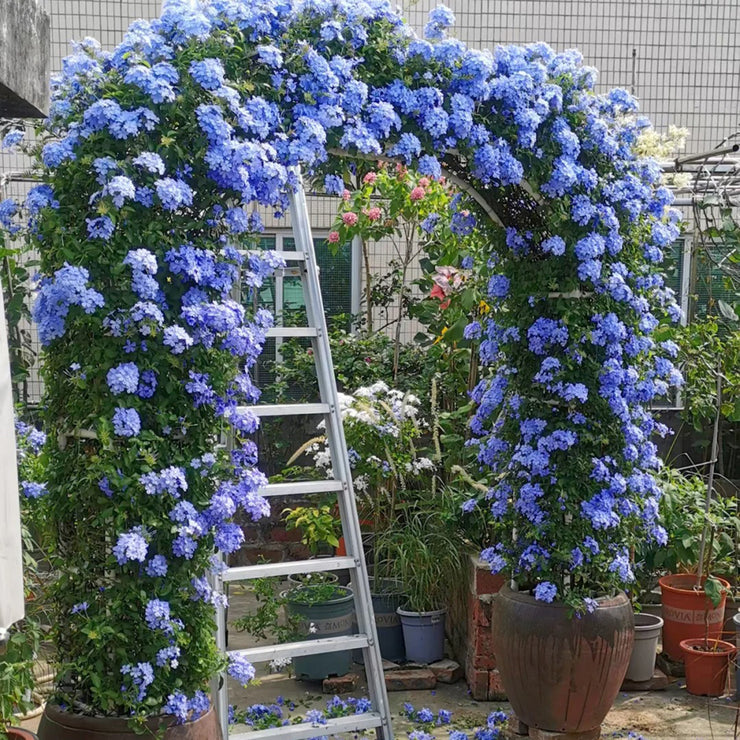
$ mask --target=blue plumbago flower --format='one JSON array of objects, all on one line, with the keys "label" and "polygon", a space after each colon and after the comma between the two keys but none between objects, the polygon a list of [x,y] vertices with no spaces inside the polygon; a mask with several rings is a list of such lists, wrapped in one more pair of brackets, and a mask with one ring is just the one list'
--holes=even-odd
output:
[{"label": "blue plumbago flower", "polygon": [[135,363],[130,362],[123,363],[109,370],[106,379],[107,384],[111,391],[115,395],[119,395],[123,393],[136,393],[139,383],[139,369]]},{"label": "blue plumbago flower", "polygon": [[48,493],[47,486],[45,482],[40,483],[28,481],[21,481],[21,492],[25,498],[32,499],[37,499],[43,497]]},{"label": "blue plumbago flower", "polygon": [[147,604],[145,608],[145,621],[150,630],[161,630],[170,635],[174,630],[174,624],[170,614],[170,606],[168,602],[158,599],[151,599]]},{"label": "blue plumbago flower", "polygon": [[0,143],[0,150],[13,151],[24,138],[24,131],[20,129],[16,129],[9,132],[5,135]]},{"label": "blue plumbago flower", "polygon": [[268,45],[263,45],[256,48],[258,57],[261,62],[271,67],[278,68],[282,67],[283,63],[283,57],[281,51],[276,46]]},{"label": "blue plumbago flower", "polygon": [[173,355],[181,354],[193,345],[193,339],[182,327],[176,326],[165,327],[164,334],[163,343],[170,348]]},{"label": "blue plumbago flower", "polygon": [[[142,64],[134,65],[127,70],[124,78],[125,82],[136,86],[146,93],[154,103],[173,102],[177,96],[177,91],[175,87],[179,79],[178,71],[168,62],[159,62],[150,67]],[[120,119],[126,116],[122,111],[117,122],[111,121],[114,125],[120,126]],[[128,125],[124,124],[127,133],[132,124],[128,122]],[[116,138],[128,138],[120,135]],[[113,126],[110,131],[113,133]]]},{"label": "blue plumbago flower", "polygon": [[451,10],[442,4],[430,10],[429,20],[425,27],[424,34],[426,39],[435,40],[440,40],[444,38],[446,34],[446,29],[454,25],[455,21],[455,17]]},{"label": "blue plumbago flower", "polygon": [[[150,663],[146,662],[142,662],[135,665],[129,664],[122,666],[121,672],[124,676],[128,676],[136,689],[138,688],[137,701],[142,702],[147,694],[147,690],[154,680],[154,672]],[[125,682],[122,691],[126,691]]]},{"label": "blue plumbago flower", "polygon": [[168,696],[167,700],[162,709],[163,713],[174,716],[179,724],[185,723],[188,719],[190,711],[188,699],[186,695],[179,691],[177,691]]},{"label": "blue plumbago flower", "polygon": [[88,601],[84,601],[73,605],[70,611],[71,614],[86,613],[89,607]]},{"label": "blue plumbago flower", "polygon": [[154,185],[156,193],[164,209],[168,211],[175,211],[184,206],[188,206],[192,205],[193,199],[193,192],[189,185],[180,179],[168,178],[164,178],[155,181]]},{"label": "blue plumbago flower", "polygon": [[142,475],[139,480],[148,495],[162,495],[167,493],[175,498],[179,498],[181,492],[187,491],[188,486],[184,469],[176,466],[171,466],[158,472],[153,472]]},{"label": "blue plumbago flower", "polygon": [[255,676],[255,670],[253,666],[248,660],[237,653],[229,655],[229,661],[227,669],[228,674],[244,686],[251,682]]},{"label": "blue plumbago flower", "polygon": [[55,272],[53,278],[42,278],[33,310],[33,317],[38,327],[39,337],[42,345],[46,346],[54,339],[62,337],[66,330],[66,319],[71,306],[79,306],[87,314],[92,314],[105,303],[102,295],[94,289],[88,287],[89,273],[85,268],[72,266],[65,263],[65,266]]},{"label": "blue plumbago flower", "polygon": [[546,581],[540,583],[536,586],[534,594],[536,599],[547,602],[552,602],[555,598],[557,594],[557,589],[555,585]]},{"label": "blue plumbago flower", "polygon": [[330,195],[342,196],[345,189],[343,178],[339,176],[330,174],[325,176],[324,183],[324,188],[326,193]]},{"label": "blue plumbago flower", "polygon": [[97,238],[103,239],[105,241],[109,240],[115,230],[115,226],[112,220],[107,215],[92,219],[86,219],[88,237],[92,239]]},{"label": "blue plumbago flower", "polygon": [[213,58],[208,58],[198,61],[192,61],[189,67],[189,73],[200,86],[207,90],[217,90],[224,84],[225,78],[225,71],[223,65],[219,59]]},{"label": "blue plumbago flower", "polygon": [[133,164],[148,172],[156,174],[163,175],[165,171],[165,165],[160,155],[155,152],[143,152],[133,159]]},{"label": "blue plumbago flower", "polygon": [[147,542],[139,529],[136,529],[120,534],[116,544],[113,548],[113,552],[120,566],[130,561],[145,562],[148,548]]},{"label": "blue plumbago flower", "polygon": [[146,574],[152,577],[163,577],[167,575],[168,565],[166,558],[163,556],[158,554],[153,556],[146,567]]},{"label": "blue plumbago flower", "polygon": [[121,208],[127,199],[134,199],[136,195],[136,189],[133,182],[127,177],[123,175],[116,175],[108,181],[103,190],[104,193],[110,196],[114,204],[117,208]]},{"label": "blue plumbago flower", "polygon": [[115,434],[125,437],[133,437],[138,435],[141,430],[141,424],[139,415],[135,408],[117,408],[114,413],[113,418],[113,427]]}]

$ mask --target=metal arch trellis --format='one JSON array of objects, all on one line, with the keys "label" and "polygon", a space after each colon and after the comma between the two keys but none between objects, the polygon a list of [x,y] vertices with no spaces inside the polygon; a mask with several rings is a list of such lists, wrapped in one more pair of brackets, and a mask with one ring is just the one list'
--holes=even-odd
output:
[{"label": "metal arch trellis", "polygon": [[[696,279],[695,265],[700,258],[708,266],[707,299],[711,311],[732,319],[732,308],[717,300],[713,294],[712,273],[719,273],[721,279],[735,288],[740,288],[740,130],[725,138],[715,149],[678,158],[671,162],[662,162],[662,170],[669,175],[684,175],[690,178],[687,184],[673,187],[676,198],[675,205],[689,209],[693,225],[692,234],[693,240],[690,266]],[[682,296],[682,303],[688,296]]]}]

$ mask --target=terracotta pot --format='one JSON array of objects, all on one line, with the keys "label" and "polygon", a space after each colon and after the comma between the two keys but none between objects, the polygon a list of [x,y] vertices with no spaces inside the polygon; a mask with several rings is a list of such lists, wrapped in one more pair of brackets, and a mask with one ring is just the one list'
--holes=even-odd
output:
[{"label": "terracotta pot", "polygon": [[36,734],[28,730],[20,728],[14,727],[8,727],[7,732],[8,740],[39,740]]},{"label": "terracotta pot", "polygon": [[568,607],[563,604],[539,602],[528,594],[513,591],[505,585],[494,598],[493,613],[493,648],[504,689],[518,719],[527,726],[553,732],[588,733],[588,737],[598,737],[598,729],[618,694],[630,660],[634,638],[634,618],[631,604],[624,594],[611,598],[600,599],[598,609],[579,618],[568,616]]},{"label": "terracotta pot", "polygon": [[[689,693],[699,696],[721,696],[725,691],[729,665],[737,650],[733,644],[725,641],[712,639],[707,641],[703,638],[692,638],[681,641],[680,646],[684,656],[686,676],[686,686]],[[707,645],[712,651],[696,650]]]},{"label": "terracotta pot", "polygon": [[[181,724],[175,724],[175,718],[170,716],[153,718],[146,723],[151,732],[143,736],[135,732],[126,718],[86,716],[63,711],[56,705],[47,704],[38,730],[39,740],[142,740],[142,737],[157,737],[163,740],[223,740],[215,712],[211,709],[198,719]],[[163,735],[156,735],[162,728],[167,728]]]},{"label": "terracotta pot", "polygon": [[[664,620],[662,643],[663,652],[675,660],[683,662],[685,655],[679,646],[683,640],[707,637],[711,639],[719,639],[722,634],[726,597],[724,593],[719,604],[716,608],[702,590],[695,590],[696,576],[692,574],[676,574],[665,576],[659,579],[662,596],[662,616]],[[720,578],[719,580],[725,588],[729,588],[730,583]]]}]

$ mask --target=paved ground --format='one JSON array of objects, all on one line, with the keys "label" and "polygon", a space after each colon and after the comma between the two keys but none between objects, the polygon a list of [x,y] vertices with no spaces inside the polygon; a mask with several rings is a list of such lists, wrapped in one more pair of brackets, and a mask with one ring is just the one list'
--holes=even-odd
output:
[{"label": "paved ground", "polygon": [[[602,738],[642,737],[648,740],[737,740],[740,735],[733,730],[740,710],[732,698],[706,699],[688,695],[681,679],[665,691],[620,694],[603,727]],[[441,709],[452,711],[452,725],[433,729],[436,738],[448,738],[450,729],[470,730],[484,725],[489,712],[499,709],[509,713],[510,707],[505,703],[478,702],[471,699],[463,681],[451,685],[438,684],[435,690],[395,692],[389,694],[394,723],[394,733],[397,740],[405,740],[413,726],[400,716],[403,703],[410,702],[417,710],[426,707],[436,713]],[[270,704],[282,696],[286,707],[292,702],[296,706],[293,711],[285,710],[288,717],[301,715],[311,708],[324,708],[331,696],[321,695],[321,683],[297,681],[284,673],[271,674],[260,665],[258,682],[245,688],[230,684],[230,702],[242,708],[255,704]],[[229,622],[252,607],[254,601],[243,589],[232,590]],[[231,629],[229,648],[235,649],[248,647],[256,643],[249,636]],[[362,680],[351,696],[359,697],[367,695],[362,666],[355,665]],[[32,729],[37,726],[38,718],[24,725]],[[234,731],[247,729],[239,726]]]}]

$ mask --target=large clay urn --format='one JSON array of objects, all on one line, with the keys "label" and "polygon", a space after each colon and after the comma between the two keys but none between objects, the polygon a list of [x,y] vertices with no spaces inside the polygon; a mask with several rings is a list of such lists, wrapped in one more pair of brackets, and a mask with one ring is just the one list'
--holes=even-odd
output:
[{"label": "large clay urn", "polygon": [[161,738],[165,740],[223,740],[215,712],[211,709],[199,718],[182,724],[176,724],[173,717],[152,718],[147,724],[148,733],[136,733],[127,718],[87,716],[61,710],[57,705],[47,704],[38,730],[39,740],[142,740],[142,738]]},{"label": "large clay urn", "polygon": [[599,600],[599,607],[591,614],[569,617],[569,608],[562,604],[540,602],[527,593],[515,592],[505,585],[495,597],[493,612],[493,648],[504,688],[518,720],[529,727],[551,732],[572,733],[574,738],[598,738],[600,725],[614,702],[628,668],[634,640],[634,616],[630,602],[624,594]]}]

